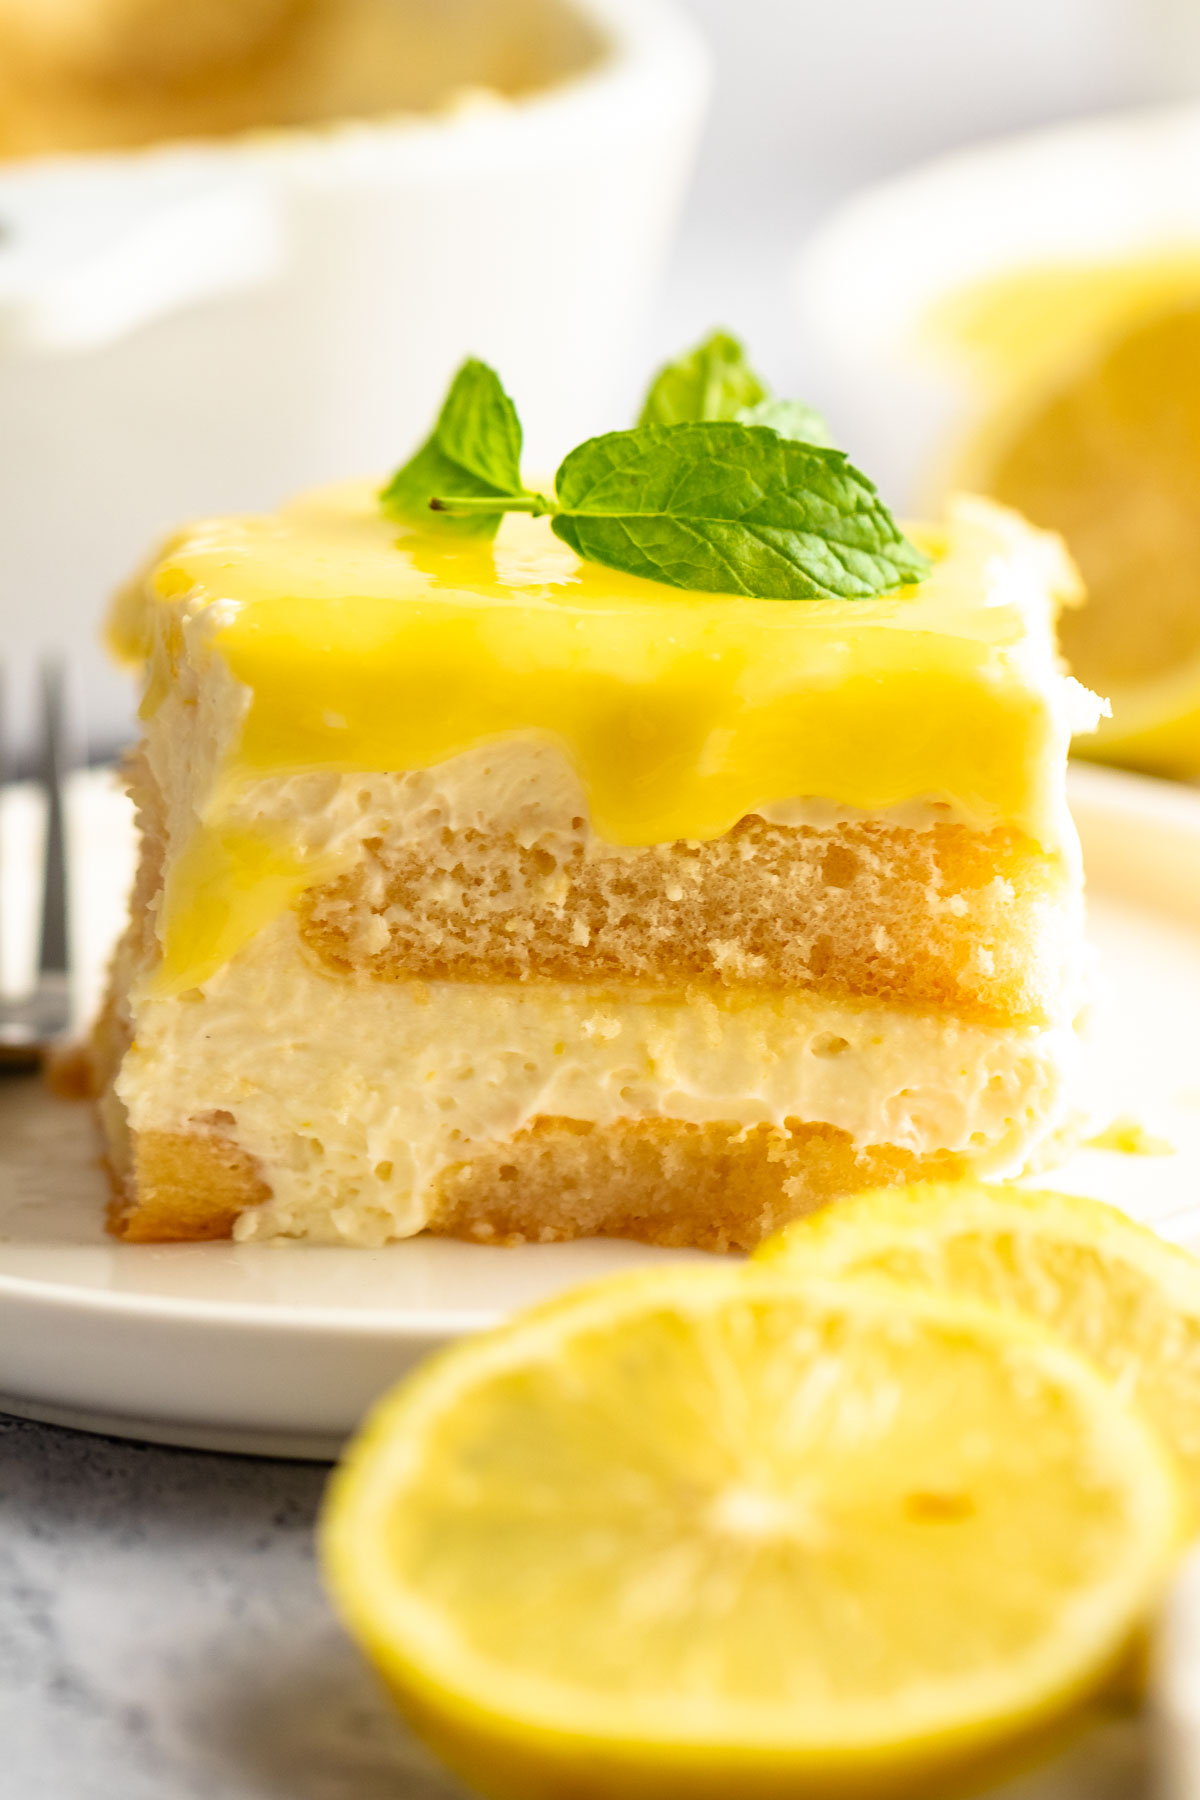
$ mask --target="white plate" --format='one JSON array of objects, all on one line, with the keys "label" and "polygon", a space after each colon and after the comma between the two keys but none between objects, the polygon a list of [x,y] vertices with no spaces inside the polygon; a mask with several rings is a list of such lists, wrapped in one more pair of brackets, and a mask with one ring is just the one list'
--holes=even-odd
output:
[{"label": "white plate", "polygon": [[[379,1251],[216,1245],[125,1246],[106,1238],[101,1223],[106,1194],[89,1109],[50,1097],[36,1082],[0,1082],[0,1410],[140,1438],[194,1446],[316,1458],[332,1455],[373,1398],[427,1350],[583,1278],[676,1254],[605,1240],[507,1250],[420,1238]],[[1090,869],[1092,929],[1101,957],[1092,1055],[1099,1118],[1128,1114],[1176,1147],[1173,1154],[1148,1157],[1087,1149],[1051,1177],[1055,1185],[1109,1199],[1178,1240],[1200,1245],[1200,793],[1081,767],[1072,773],[1072,795]]]}]

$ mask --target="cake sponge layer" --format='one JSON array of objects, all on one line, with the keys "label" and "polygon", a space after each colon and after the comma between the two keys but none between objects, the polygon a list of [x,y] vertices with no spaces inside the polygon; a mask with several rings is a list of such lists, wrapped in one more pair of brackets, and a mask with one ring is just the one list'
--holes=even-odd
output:
[{"label": "cake sponge layer", "polygon": [[721,839],[620,850],[595,841],[583,820],[532,837],[445,827],[440,806],[429,824],[410,818],[405,832],[369,838],[350,871],[305,893],[300,908],[302,937],[332,968],[382,979],[544,980],[803,989],[831,996],[945,1009],[965,1019],[1012,1025],[1045,1024],[1060,1014],[1077,966],[1079,886],[1066,860],[1008,828],[979,833],[949,822],[918,830],[877,821],[841,822],[825,828],[782,826],[749,816]]},{"label": "cake sponge layer", "polygon": [[488,1242],[546,1242],[589,1236],[618,1236],[671,1247],[696,1247],[716,1251],[752,1249],[784,1224],[845,1195],[871,1186],[960,1176],[970,1160],[941,1150],[922,1156],[885,1144],[857,1146],[849,1134],[825,1123],[789,1121],[782,1127],[690,1124],[671,1120],[630,1120],[597,1127],[567,1119],[541,1118],[511,1141],[446,1172],[440,1180],[431,1231]]},{"label": "cake sponge layer", "polygon": [[1082,895],[1075,844],[1048,851],[1011,826],[980,828],[949,816],[946,803],[923,801],[871,819],[814,799],[792,802],[783,818],[749,815],[722,837],[639,847],[610,845],[589,825],[583,788],[561,745],[527,734],[463,752],[432,769],[338,775],[328,771],[259,779],[228,800],[225,819],[248,861],[226,894],[219,874],[203,886],[202,906],[186,890],[199,833],[187,803],[191,789],[160,756],[139,756],[135,782],[147,855],[161,883],[165,851],[183,837],[156,929],[174,943],[175,956],[157,978],[161,990],[185,991],[224,960],[212,951],[240,912],[262,917],[264,845],[295,870],[302,937],[332,970],[383,979],[603,982],[790,990],[945,1010],[965,1019],[998,1024],[1048,1024],[1077,1008]]},{"label": "cake sponge layer", "polygon": [[[969,1160],[943,1151],[921,1157],[889,1145],[856,1146],[848,1134],[824,1123],[789,1122],[785,1127],[700,1124],[658,1119],[597,1124],[543,1116],[507,1141],[486,1147],[437,1178],[428,1229],[434,1234],[491,1243],[550,1242],[589,1236],[614,1236],[673,1247],[693,1246],[717,1251],[752,1248],[787,1222],[856,1189],[904,1181],[957,1178]],[[270,1195],[255,1160],[229,1137],[225,1121],[215,1120],[186,1132],[137,1134],[132,1141],[127,1190],[137,1199],[117,1198],[109,1218],[113,1231],[130,1243],[209,1240],[233,1236],[238,1221]]]}]

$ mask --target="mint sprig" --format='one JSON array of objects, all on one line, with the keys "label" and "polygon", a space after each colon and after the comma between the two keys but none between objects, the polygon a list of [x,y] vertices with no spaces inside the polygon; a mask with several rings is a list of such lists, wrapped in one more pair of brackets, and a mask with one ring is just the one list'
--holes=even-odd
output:
[{"label": "mint sprig", "polygon": [[[433,494],[472,500],[507,497],[522,489],[520,469],[522,429],[513,403],[491,367],[472,357],[456,373],[430,437],[409,462],[400,468],[380,494],[380,503],[391,518],[428,528],[435,523],[429,511]],[[461,533],[493,536],[507,507],[502,505],[441,520],[443,524]]]},{"label": "mint sprig", "polygon": [[554,533],[585,559],[680,588],[772,599],[865,598],[923,579],[930,560],[904,537],[874,488],[838,448],[816,440],[824,421],[801,404],[761,398],[740,410],[752,423],[717,418],[644,425],[590,439],[569,454],[557,472],[553,497],[526,489],[519,472],[520,430],[512,404],[492,371],[474,361],[460,369],[430,439],[380,496],[390,515],[421,525],[433,517],[452,529],[493,534],[506,511],[549,515]]},{"label": "mint sprig", "polygon": [[767,426],[786,438],[830,448],[834,447],[834,441],[824,418],[815,409],[800,401],[769,398],[752,407],[743,409],[738,415],[739,423]]},{"label": "mint sprig", "polygon": [[904,538],[874,489],[841,452],[788,439],[767,427],[711,422],[614,433],[586,442],[566,458],[556,475],[557,509],[552,518],[553,531],[584,558],[683,588],[779,599],[864,598],[921,578],[929,562]]},{"label": "mint sprig", "polygon": [[741,342],[728,333],[718,330],[682,357],[660,369],[650,387],[638,421],[639,426],[717,421],[769,426],[785,437],[831,447],[834,441],[822,416],[804,402],[775,398],[762,378],[751,368]]},{"label": "mint sprig", "polygon": [[637,422],[640,427],[711,421],[735,422],[744,409],[754,408],[768,397],[767,387],[749,365],[742,343],[724,331],[716,331],[691,351],[661,368],[653,379]]}]

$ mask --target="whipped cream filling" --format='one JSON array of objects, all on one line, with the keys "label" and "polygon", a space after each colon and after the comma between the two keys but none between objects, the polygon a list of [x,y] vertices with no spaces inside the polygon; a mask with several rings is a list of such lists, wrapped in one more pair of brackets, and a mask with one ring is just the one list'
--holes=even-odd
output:
[{"label": "whipped cream filling", "polygon": [[[608,858],[644,856],[645,848],[614,845],[591,830],[584,787],[561,744],[543,735],[529,733],[493,740],[422,770],[354,772],[314,771],[261,778],[222,795],[221,822],[236,829],[268,833],[292,846],[299,860],[321,871],[321,879],[358,861],[367,840],[389,847],[414,849],[430,834],[474,830],[489,836],[510,836],[527,848],[539,843],[582,841],[586,855]],[[872,822],[895,828],[925,831],[938,824],[957,823],[975,831],[989,831],[1000,821],[933,795],[871,812],[815,796],[761,804],[753,812],[773,825],[829,830],[843,824]],[[1069,819],[1061,835],[1060,851],[1073,867],[1078,857],[1077,837]]]},{"label": "whipped cream filling", "polygon": [[414,1234],[430,1222],[440,1174],[547,1115],[605,1124],[634,1117],[781,1125],[788,1120],[830,1123],[862,1145],[887,1143],[922,1155],[940,1149],[966,1153],[980,1174],[1017,1172],[1064,1122],[1076,1045],[1071,1028],[1009,1030],[962,1023],[946,1016],[837,1002],[806,994],[662,994],[564,986],[370,981],[329,975],[303,946],[288,912],[184,1000],[141,996],[136,1037],[116,1084],[134,1131],[201,1129],[213,1114],[256,1161],[273,1197],[242,1216],[235,1235],[243,1239],[293,1238],[369,1246]]}]

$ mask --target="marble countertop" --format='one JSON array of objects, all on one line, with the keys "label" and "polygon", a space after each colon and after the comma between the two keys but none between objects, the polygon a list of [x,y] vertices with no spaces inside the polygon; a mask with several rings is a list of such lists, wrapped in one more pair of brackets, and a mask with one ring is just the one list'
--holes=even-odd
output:
[{"label": "marble countertop", "polygon": [[[462,1800],[462,1791],[438,1772],[410,1737],[333,1617],[318,1584],[312,1531],[326,1472],[312,1465],[217,1456],[127,1443],[0,1418],[0,1800]],[[993,1796],[993,1800],[1133,1800],[1149,1792],[1144,1739],[1134,1720],[1118,1717],[1079,1749],[1069,1769],[1046,1770]]]},{"label": "marble countertop", "polygon": [[0,1797],[4,1800],[392,1800],[454,1800],[461,1791],[437,1772],[410,1738],[331,1613],[317,1581],[312,1529],[327,1471],[319,1467],[146,1447],[0,1418]]}]

